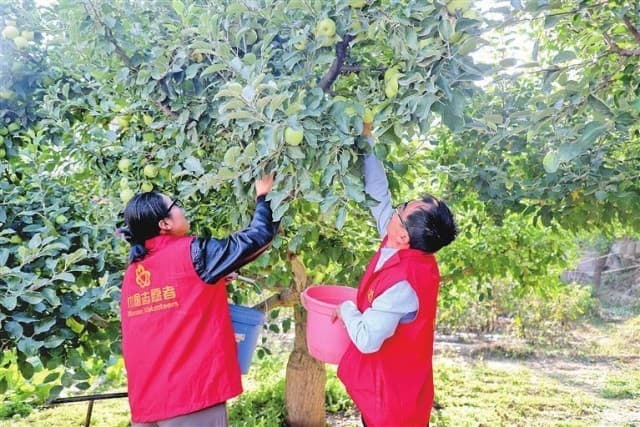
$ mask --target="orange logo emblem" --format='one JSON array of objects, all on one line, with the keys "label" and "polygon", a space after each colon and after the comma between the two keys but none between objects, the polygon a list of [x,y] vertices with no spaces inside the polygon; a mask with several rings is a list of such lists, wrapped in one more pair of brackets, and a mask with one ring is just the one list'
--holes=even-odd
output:
[{"label": "orange logo emblem", "polygon": [[370,289],[367,294],[367,298],[369,303],[372,303],[374,296],[374,290],[372,289]]},{"label": "orange logo emblem", "polygon": [[136,284],[140,286],[142,288],[148,287],[151,283],[151,272],[145,269],[142,265],[138,265],[135,272],[136,276]]}]

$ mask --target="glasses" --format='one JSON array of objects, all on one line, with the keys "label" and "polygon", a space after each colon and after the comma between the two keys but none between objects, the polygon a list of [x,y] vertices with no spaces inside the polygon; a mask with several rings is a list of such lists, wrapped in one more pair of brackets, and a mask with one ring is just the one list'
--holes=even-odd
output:
[{"label": "glasses", "polygon": [[401,215],[401,214],[405,209],[407,206],[409,202],[406,202],[396,206],[394,209],[394,211],[398,217],[403,227],[407,230],[408,230],[407,226],[404,220]]},{"label": "glasses", "polygon": [[170,212],[174,206],[182,207],[182,206],[181,202],[177,199],[174,199],[165,212],[164,216],[165,218],[169,216]]}]

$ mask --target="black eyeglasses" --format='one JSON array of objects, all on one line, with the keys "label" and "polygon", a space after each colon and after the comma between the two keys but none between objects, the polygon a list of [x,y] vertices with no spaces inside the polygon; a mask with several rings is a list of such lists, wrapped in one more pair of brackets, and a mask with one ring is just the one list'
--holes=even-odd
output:
[{"label": "black eyeglasses", "polygon": [[182,205],[178,198],[174,199],[165,212],[164,216],[165,218],[169,216],[171,209],[175,206],[182,207]]},{"label": "black eyeglasses", "polygon": [[409,202],[405,202],[395,207],[394,210],[400,221],[403,227],[407,230],[408,230],[407,226],[404,220],[401,215],[401,214],[405,209],[407,206]]}]

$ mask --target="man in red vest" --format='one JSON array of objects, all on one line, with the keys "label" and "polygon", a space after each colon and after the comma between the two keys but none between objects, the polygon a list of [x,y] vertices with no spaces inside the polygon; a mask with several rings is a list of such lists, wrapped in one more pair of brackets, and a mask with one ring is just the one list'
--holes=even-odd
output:
[{"label": "man in red vest", "polygon": [[256,181],[256,208],[250,226],[225,238],[203,238],[186,235],[190,226],[178,201],[155,191],[138,194],[127,203],[124,214],[126,228],[120,230],[131,245],[130,263],[124,275],[121,297],[122,349],[127,375],[129,400],[133,427],[228,426],[225,401],[242,393],[241,374],[226,292],[227,276],[251,261],[268,248],[277,233],[278,225],[272,221],[272,212],[266,196],[272,187],[274,178],[271,173]]},{"label": "man in red vest", "polygon": [[[382,165],[371,152],[364,157],[365,191],[380,203],[372,208],[382,240],[381,246],[370,262],[359,284],[356,303],[348,301],[340,306],[337,314],[344,323],[352,342],[339,363],[338,375],[361,412],[364,425],[368,427],[423,427],[428,425],[434,396],[433,384],[432,359],[438,288],[440,277],[434,253],[454,240],[458,232],[452,213],[443,201],[429,195],[392,208],[387,179]],[[365,123],[363,134],[372,144],[371,123]]]}]

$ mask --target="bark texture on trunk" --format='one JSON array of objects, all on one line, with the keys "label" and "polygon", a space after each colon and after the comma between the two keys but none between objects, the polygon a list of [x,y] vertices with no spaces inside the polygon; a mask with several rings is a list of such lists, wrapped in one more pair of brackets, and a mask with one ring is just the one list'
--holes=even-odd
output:
[{"label": "bark texture on trunk", "polygon": [[326,370],[324,363],[317,361],[308,353],[306,339],[306,313],[303,307],[298,304],[294,308],[295,332],[294,348],[289,358],[286,371],[285,393],[287,416],[287,425],[291,427],[326,427],[325,397]]},{"label": "bark texture on trunk", "polygon": [[602,282],[602,273],[606,267],[607,257],[605,256],[600,256],[595,262],[593,275],[594,289],[595,293],[599,292]]}]

